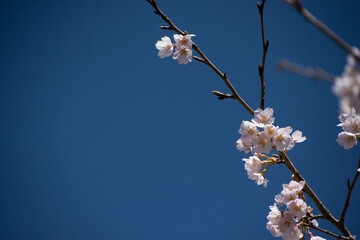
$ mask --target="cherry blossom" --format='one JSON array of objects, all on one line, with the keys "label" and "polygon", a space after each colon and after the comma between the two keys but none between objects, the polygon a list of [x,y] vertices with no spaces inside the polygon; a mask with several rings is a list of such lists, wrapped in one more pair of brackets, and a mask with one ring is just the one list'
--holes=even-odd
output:
[{"label": "cherry blossom", "polygon": [[259,153],[264,153],[269,154],[272,148],[272,143],[270,138],[266,136],[267,135],[263,132],[261,132],[258,137],[251,142],[253,143],[255,147],[254,148],[254,152]]},{"label": "cherry blossom", "polygon": [[266,108],[265,110],[259,109],[255,110],[254,113],[254,117],[252,121],[254,122],[256,126],[260,127],[264,127],[264,126],[269,124],[273,124],[275,119],[273,116],[273,109],[271,108]]},{"label": "cherry blossom", "polygon": [[277,151],[283,151],[290,147],[291,145],[291,139],[290,134],[292,130],[292,128],[290,127],[285,127],[287,128],[282,128],[278,129],[273,141]]},{"label": "cherry blossom", "polygon": [[254,139],[257,137],[258,133],[259,132],[254,123],[247,121],[242,121],[242,123],[240,126],[239,132],[242,136],[241,139],[247,143],[249,143]]},{"label": "cherry blossom", "polygon": [[269,206],[270,210],[271,210],[268,215],[267,218],[269,221],[275,224],[279,223],[280,220],[282,216],[282,212],[280,211],[276,205],[275,203],[273,206]]},{"label": "cherry blossom", "polygon": [[356,135],[352,133],[346,132],[342,132],[338,134],[338,136],[337,140],[336,140],[339,145],[344,147],[344,149],[349,149],[353,147],[357,144],[357,142]]},{"label": "cherry blossom", "polygon": [[187,63],[192,61],[192,50],[186,47],[186,46],[176,47],[174,54],[173,55],[173,59],[177,59],[179,64],[187,64]]},{"label": "cherry blossom", "polygon": [[193,48],[192,47],[193,41],[192,43],[191,37],[192,37],[196,36],[193,34],[188,34],[184,36],[179,34],[174,34],[175,45],[178,49],[179,48],[183,46],[189,49]]},{"label": "cherry blossom", "polygon": [[[358,111],[360,111],[360,69],[356,60],[351,53],[347,58],[347,63],[341,76],[335,78],[335,81],[333,86],[333,90],[334,94],[338,96],[340,104],[340,112],[345,113],[350,113],[353,107]],[[360,51],[355,46],[352,50],[355,55],[360,56]]]},{"label": "cherry blossom", "polygon": [[301,199],[296,199],[289,202],[288,201],[287,207],[295,216],[296,217],[299,219],[305,216],[307,211],[307,204]]},{"label": "cherry blossom", "polygon": [[159,50],[158,55],[161,58],[163,58],[171,56],[173,52],[173,45],[169,37],[165,36],[161,38],[161,41],[157,41],[155,45],[158,50]]},{"label": "cherry blossom", "polygon": [[252,147],[251,144],[244,143],[242,139],[240,139],[236,142],[237,144],[236,146],[239,151],[244,151],[246,154],[250,152],[251,149],[252,151]]},{"label": "cherry blossom", "polygon": [[325,240],[327,239],[317,236],[313,236],[309,239],[312,240]]}]

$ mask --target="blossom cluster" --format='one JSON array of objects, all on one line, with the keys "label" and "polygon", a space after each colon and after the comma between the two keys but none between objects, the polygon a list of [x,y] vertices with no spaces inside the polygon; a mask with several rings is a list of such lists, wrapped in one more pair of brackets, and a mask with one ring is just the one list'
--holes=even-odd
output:
[{"label": "blossom cluster", "polygon": [[[287,151],[293,148],[295,144],[305,141],[307,137],[302,136],[302,132],[297,130],[291,134],[293,128],[289,127],[281,128],[273,125],[275,119],[273,116],[273,108],[267,108],[263,110],[259,109],[255,110],[254,117],[251,121],[242,121],[239,131],[241,137],[237,142],[237,149],[246,153],[252,152],[255,155],[248,159],[244,158],[245,164],[245,168],[250,179],[255,181],[258,185],[264,185],[266,188],[268,180],[264,178],[264,174],[267,168],[265,170],[261,171],[266,165],[271,165],[276,163],[276,159],[262,154],[269,154],[272,148],[278,151]],[[264,158],[267,160],[260,160],[259,156]],[[258,129],[262,129],[262,131]]]},{"label": "blossom cluster", "polygon": [[342,127],[343,131],[338,134],[337,143],[342,146],[345,148],[343,149],[349,149],[353,147],[357,144],[357,140],[360,136],[360,116],[356,114],[356,112],[355,108],[352,108],[351,113],[349,114],[344,113],[339,115],[339,120],[341,123],[337,125]]},{"label": "blossom cluster", "polygon": [[[335,95],[339,98],[340,103],[340,112],[350,114],[352,107],[353,107],[358,111],[360,111],[360,69],[357,61],[353,55],[349,55],[347,58],[347,63],[341,76],[336,78],[332,89]],[[360,50],[354,47],[353,51],[355,55],[360,56]]]},{"label": "blossom cluster", "polygon": [[[285,240],[298,240],[302,238],[305,230],[298,227],[302,224],[302,220],[306,215],[307,213],[312,211],[312,208],[308,207],[304,199],[302,192],[305,182],[303,181],[298,182],[292,181],[288,184],[283,184],[283,189],[280,194],[275,196],[275,201],[274,205],[269,207],[271,211],[269,213],[267,217],[268,221],[266,229],[267,228],[274,237],[281,237]],[[312,240],[318,239],[319,240],[324,238],[314,236],[309,232]],[[286,206],[284,211],[279,210],[278,206]],[[311,224],[317,226],[316,220],[312,220]]]},{"label": "blossom cluster", "polygon": [[[187,35],[174,34],[173,37],[175,42],[174,44],[172,43],[170,38],[166,36],[162,37],[161,41],[157,41],[155,45],[158,50],[159,50],[158,55],[161,58],[170,57],[172,54],[175,61],[177,59],[179,64],[187,64],[187,63],[192,61],[192,47],[193,43],[191,39],[191,37],[196,36],[193,34],[185,34]],[[175,46],[175,51],[173,55],[173,53],[174,48]]]}]

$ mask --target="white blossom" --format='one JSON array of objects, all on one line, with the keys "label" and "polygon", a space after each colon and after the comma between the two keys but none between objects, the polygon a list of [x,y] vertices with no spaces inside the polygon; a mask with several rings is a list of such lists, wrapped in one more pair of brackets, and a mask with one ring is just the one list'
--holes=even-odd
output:
[{"label": "white blossom", "polygon": [[173,59],[177,59],[179,64],[187,64],[187,63],[192,61],[192,49],[188,48],[185,46],[179,46],[181,47],[176,47],[175,51],[173,55]]},{"label": "white blossom", "polygon": [[276,134],[273,139],[273,143],[275,146],[277,151],[283,151],[291,147],[292,140],[291,139],[290,134],[292,130],[292,128],[291,127],[288,127],[284,128],[280,128],[278,129]]},{"label": "white blossom", "polygon": [[279,225],[277,224],[272,223],[274,222],[269,221],[267,224],[266,228],[267,228],[274,237],[279,237],[283,234],[280,232]]},{"label": "white blossom", "polygon": [[303,181],[298,182],[293,180],[288,184],[283,184],[283,190],[286,190],[290,191],[295,190],[296,192],[300,194],[300,193],[304,187],[305,186],[305,182]]},{"label": "white blossom", "polygon": [[175,46],[178,48],[185,47],[189,49],[191,49],[193,44],[191,37],[193,37],[196,35],[192,34],[188,34],[184,36],[179,34],[174,34]]},{"label": "white blossom", "polygon": [[280,220],[282,216],[282,213],[281,212],[276,205],[275,203],[273,206],[269,206],[270,210],[271,210],[268,215],[267,218],[271,223],[275,224],[279,223]]},{"label": "white blossom", "polygon": [[359,134],[360,132],[360,117],[355,114],[350,114],[345,120],[343,123],[342,127],[345,132],[351,132],[349,133]]},{"label": "white blossom", "polygon": [[269,183],[268,179],[267,179],[262,175],[264,174],[259,173],[255,173],[250,176],[249,174],[249,179],[254,180],[256,180],[254,181],[258,184],[256,185],[263,185],[266,189],[267,185],[268,181]]},{"label": "white blossom", "polygon": [[272,143],[270,138],[268,138],[264,132],[261,132],[258,137],[253,140],[252,142],[254,146],[254,152],[259,153],[264,153],[269,154],[272,148]]},{"label": "white blossom", "polygon": [[275,198],[275,203],[279,205],[288,204],[289,202],[294,200],[297,199],[301,192],[305,184],[305,182],[303,181],[298,182],[294,181],[292,181],[288,184],[283,184],[283,189],[280,194],[276,195]]},{"label": "white blossom", "polygon": [[300,143],[306,140],[306,137],[304,136],[302,136],[302,132],[298,130],[297,130],[293,132],[291,136],[292,140],[296,143]]},{"label": "white blossom", "polygon": [[325,240],[327,239],[317,236],[313,236],[309,239],[312,240]]},{"label": "white blossom", "polygon": [[168,57],[172,55],[173,51],[173,45],[169,37],[165,36],[161,38],[161,41],[157,41],[155,45],[158,50],[159,50],[158,55],[161,58]]},{"label": "white blossom", "polygon": [[295,226],[292,230],[291,232],[287,232],[282,235],[282,238],[285,240],[298,240],[302,238],[303,236],[302,231],[301,233],[300,229]]},{"label": "white blossom", "polygon": [[287,208],[299,219],[305,216],[307,211],[307,204],[301,199],[296,199],[287,203]]},{"label": "white blossom", "polygon": [[262,166],[262,162],[259,158],[255,156],[252,156],[248,159],[244,158],[243,161],[245,161],[245,165],[244,166],[248,173],[249,177],[256,173],[257,173],[261,170]]},{"label": "white blossom", "polygon": [[[350,113],[353,107],[359,111],[360,111],[360,69],[357,61],[351,53],[347,58],[347,63],[341,76],[335,78],[335,81],[333,87],[333,91],[335,95],[339,98],[340,106],[340,112],[345,113]],[[358,56],[360,56],[358,48],[353,48],[353,53]]]},{"label": "white blossom", "polygon": [[256,126],[260,127],[264,127],[266,125],[270,124],[270,125],[274,123],[275,118],[273,116],[273,109],[271,108],[267,108],[263,110],[259,108],[254,111],[254,117],[252,120],[256,125]]},{"label": "white blossom", "polygon": [[337,140],[336,140],[339,145],[344,147],[344,149],[349,149],[353,147],[357,144],[357,142],[356,135],[352,133],[348,132],[342,132],[338,134],[338,136]]},{"label": "white blossom", "polygon": [[252,149],[251,144],[243,143],[245,142],[241,140],[243,139],[239,139],[238,141],[237,139],[236,145],[237,143],[236,147],[239,151],[243,151],[247,154]]},{"label": "white blossom", "polygon": [[282,217],[279,222],[279,229],[283,236],[286,235],[291,235],[291,234],[296,226],[293,220],[294,216],[294,214],[288,211],[285,211],[282,215]]},{"label": "white blossom", "polygon": [[264,134],[269,138],[275,137],[273,136],[276,134],[278,127],[276,127],[273,125],[265,125],[263,131]]},{"label": "white blossom", "polygon": [[239,132],[242,136],[241,138],[244,142],[249,143],[254,139],[257,137],[259,131],[258,130],[254,123],[247,121],[242,121],[242,123],[240,126]]}]

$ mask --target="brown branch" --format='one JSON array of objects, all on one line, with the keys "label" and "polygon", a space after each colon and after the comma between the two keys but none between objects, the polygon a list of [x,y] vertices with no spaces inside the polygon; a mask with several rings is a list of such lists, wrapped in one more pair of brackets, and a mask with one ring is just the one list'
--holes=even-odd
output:
[{"label": "brown branch", "polygon": [[[202,57],[197,59],[207,65],[222,79],[233,94],[233,98],[239,102],[252,116],[254,116],[254,112],[248,105],[239,95],[234,88],[227,77],[226,73],[222,73],[205,55],[194,42],[192,48]],[[345,226],[339,226],[338,222],[331,214],[309,186],[305,181],[304,190],[314,202],[324,217],[339,229],[345,236],[349,236],[349,239],[355,239],[348,231]],[[163,20],[176,32],[182,35],[185,35],[185,33],[175,26],[172,22],[157,6],[154,0],[145,0],[153,6],[155,10],[155,14],[160,15]],[[284,162],[287,167],[293,174],[296,181],[300,181],[305,180],[296,169],[295,167],[288,157],[285,152],[279,152],[280,157],[284,160]]]},{"label": "brown branch", "polygon": [[196,56],[193,56],[193,59],[203,63],[205,63],[203,59]]},{"label": "brown branch", "polygon": [[[344,224],[345,220],[345,216],[348,208],[350,205],[350,200],[352,192],[357,180],[360,175],[360,172],[356,171],[356,173],[352,182],[350,186],[349,178],[348,181],[347,185],[348,187],[348,192],[344,207],[339,220],[339,223]],[[360,157],[359,160],[357,168],[358,170],[360,167]]]},{"label": "brown branch", "polygon": [[355,57],[357,61],[360,61],[360,57],[359,54],[355,53],[350,45],[341,38],[335,33],[331,30],[323,23],[319,20],[306,9],[299,0],[285,0],[286,3],[293,7],[307,20],[315,26],[326,35],[336,43],[347,52]]},{"label": "brown branch", "polygon": [[233,99],[234,97],[233,95],[227,94],[222,93],[218,91],[212,91],[213,94],[217,96],[219,100],[228,99]]},{"label": "brown branch", "polygon": [[285,59],[283,59],[278,62],[277,67],[277,68],[280,72],[285,71],[301,76],[307,77],[313,80],[322,81],[324,81],[332,83],[335,81],[335,76],[333,76],[327,73],[327,72],[320,68],[314,69],[311,67],[304,67],[298,64],[294,63],[291,62]]},{"label": "brown branch", "polygon": [[[194,42],[192,48],[199,54],[202,59],[201,61],[200,58],[194,58],[197,60],[209,66],[224,82],[231,91],[233,93],[234,99],[238,101],[252,116],[254,115],[254,111],[252,109],[240,96],[232,85],[227,77],[226,73],[222,73],[206,56]],[[148,2],[152,5],[155,10],[155,14],[159,15],[169,26],[171,29],[178,33],[185,36],[185,32],[182,31],[177,27],[174,24],[158,7],[155,1],[156,0],[145,0]]]},{"label": "brown branch", "polygon": [[[355,240],[355,237],[351,235],[351,234],[348,230],[345,225],[339,222],[330,212],[321,201],[307,183],[306,181],[303,190],[313,201],[325,219],[332,223],[338,230],[342,232],[345,236]],[[284,159],[286,167],[293,173],[293,176],[294,180],[299,181],[304,181],[304,179],[297,170],[286,154],[287,153],[281,152],[279,152],[280,156]]]},{"label": "brown branch", "polygon": [[262,45],[263,49],[262,64],[259,64],[258,70],[260,78],[261,86],[261,95],[260,108],[263,109],[264,109],[265,101],[265,84],[264,77],[265,65],[266,57],[268,50],[269,44],[269,40],[266,40],[266,43],[265,40],[264,28],[263,13],[264,5],[266,0],[262,0],[262,1],[261,5],[258,1],[257,5],[259,12],[261,24]]},{"label": "brown branch", "polygon": [[316,219],[324,219],[324,216],[322,215],[314,215],[310,217],[311,220]]},{"label": "brown branch", "polygon": [[307,226],[311,228],[319,231],[325,234],[329,235],[338,239],[349,240],[350,240],[353,238],[341,236],[333,233],[327,230],[323,229],[319,227],[317,227],[312,224],[304,224]]}]

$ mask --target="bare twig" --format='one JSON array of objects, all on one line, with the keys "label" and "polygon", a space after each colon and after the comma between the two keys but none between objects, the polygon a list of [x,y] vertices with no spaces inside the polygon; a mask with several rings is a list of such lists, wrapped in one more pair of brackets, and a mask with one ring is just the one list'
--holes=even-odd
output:
[{"label": "bare twig", "polygon": [[219,100],[228,99],[233,99],[234,97],[233,95],[227,94],[222,93],[218,91],[212,91],[213,94],[217,96]]},{"label": "bare twig", "polygon": [[355,53],[350,45],[341,38],[335,33],[331,30],[323,23],[319,20],[306,9],[299,0],[285,0],[285,2],[296,9],[304,18],[310,22],[325,34],[342,48],[357,59],[357,61],[360,61],[360,57],[359,54]]},{"label": "bare twig", "polygon": [[350,240],[353,238],[341,236],[333,233],[327,230],[317,227],[312,224],[304,224],[307,226],[314,229],[319,231],[325,234],[329,235],[338,239],[349,240]]},{"label": "bare twig", "polygon": [[194,59],[200,62],[205,63],[204,59],[201,58],[196,56],[193,56],[193,60]]},{"label": "bare twig", "polygon": [[322,215],[314,215],[310,217],[311,220],[316,219],[324,219],[324,216]]},{"label": "bare twig", "polygon": [[287,71],[294,74],[310,78],[311,79],[319,81],[324,81],[328,82],[333,83],[335,79],[335,77],[327,73],[327,72],[320,68],[314,69],[311,67],[304,67],[298,64],[294,63],[291,62],[285,59],[283,59],[279,61],[277,65],[277,69],[280,71]]},{"label": "bare twig", "polygon": [[[252,109],[240,96],[230,82],[226,74],[221,72],[206,56],[194,42],[192,48],[199,54],[203,61],[199,61],[209,66],[225,83],[231,91],[233,93],[234,99],[238,101],[251,115],[254,115],[254,111]],[[178,33],[185,36],[185,32],[181,31],[178,27],[176,27],[173,23],[158,7],[155,1],[156,0],[145,0],[148,2],[152,5],[155,10],[155,14],[159,15],[169,26],[173,30]],[[200,59],[195,59],[198,60]]]},{"label": "bare twig", "polygon": [[[356,171],[356,173],[352,182],[350,186],[349,178],[348,181],[347,185],[348,187],[348,192],[344,207],[339,220],[339,223],[344,224],[345,220],[346,213],[348,208],[350,204],[350,200],[352,192],[357,180],[360,175],[360,172]],[[360,157],[359,160],[358,164],[357,169],[360,168]]]},{"label": "bare twig", "polygon": [[269,40],[266,40],[266,43],[265,40],[264,28],[263,13],[264,5],[266,0],[262,0],[262,1],[261,5],[258,1],[257,5],[259,12],[261,24],[262,42],[263,51],[262,62],[259,66],[258,68],[261,84],[261,95],[260,108],[263,109],[264,109],[265,101],[265,84],[264,77],[265,63],[266,57],[268,50],[269,44]]}]

